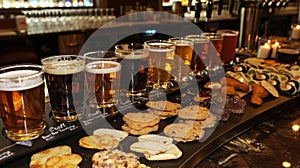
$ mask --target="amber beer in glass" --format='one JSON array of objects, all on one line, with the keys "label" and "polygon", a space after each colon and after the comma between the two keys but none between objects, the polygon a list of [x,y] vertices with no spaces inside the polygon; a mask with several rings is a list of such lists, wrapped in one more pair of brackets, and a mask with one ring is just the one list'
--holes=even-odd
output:
[{"label": "amber beer in glass", "polygon": [[189,75],[190,68],[193,52],[193,41],[189,39],[185,39],[184,37],[173,37],[175,38],[170,38],[169,41],[173,42],[175,45],[174,65],[174,66],[172,74],[176,77],[175,80],[180,82],[189,80],[188,79],[188,75]]},{"label": "amber beer in glass", "polygon": [[208,54],[211,59],[209,60],[211,60],[210,64],[210,68],[220,68],[218,67],[222,66],[222,62],[220,58],[223,46],[223,36],[219,35],[218,35],[215,33],[203,33],[203,35],[208,37],[209,38],[211,43],[209,49]]},{"label": "amber beer in glass", "polygon": [[59,55],[57,56],[53,56],[42,59],[42,63],[44,67],[45,72],[45,76],[51,104],[52,110],[52,115],[55,120],[59,122],[70,122],[78,120],[78,115],[82,113],[83,109],[84,93],[84,59],[82,56],[72,55]]},{"label": "amber beer in glass", "polygon": [[21,65],[16,65],[4,67],[0,69],[0,109],[3,122],[4,126],[5,133],[8,138],[14,141],[20,141],[31,140],[36,138],[43,134],[45,127],[45,109],[44,96],[45,98],[44,89],[44,81],[43,76],[44,74],[42,66],[38,65],[27,65],[23,64]]},{"label": "amber beer in glass", "polygon": [[235,54],[235,50],[237,46],[238,40],[238,36],[239,32],[238,31],[230,30],[219,30],[218,29],[217,34],[222,36],[223,38],[223,42],[222,46],[221,55],[220,56],[223,63],[224,64],[229,64],[234,60]]},{"label": "amber beer in glass", "polygon": [[137,43],[125,43],[123,44],[119,44],[115,46],[115,52],[119,54],[119,55],[122,59],[121,64],[122,65],[121,72],[121,83],[120,87],[121,89],[127,96],[132,97],[144,96],[146,93],[147,77],[148,65],[148,61],[149,53],[147,49],[145,49],[143,44]]},{"label": "amber beer in glass", "polygon": [[84,54],[86,62],[85,70],[86,84],[88,95],[88,100],[89,107],[96,108],[100,108],[102,109],[115,107],[118,102],[118,97],[120,85],[120,73],[121,69],[120,58],[116,56],[114,52],[110,51],[95,51],[97,52],[92,52]]},{"label": "amber beer in glass", "polygon": [[196,34],[194,35],[190,35],[186,36],[186,39],[189,39],[193,41],[194,43],[193,53],[190,68],[191,66],[192,74],[195,76],[200,76],[202,71],[206,69],[206,67],[210,66],[211,58],[212,57],[209,57],[208,53],[210,42],[208,37],[200,34]]},{"label": "amber beer in glass", "polygon": [[148,77],[147,82],[148,87],[155,89],[166,89],[170,87],[170,84],[172,76],[172,72],[174,60],[174,55],[175,47],[174,43],[164,40],[151,40],[145,42],[145,45],[149,52]]}]

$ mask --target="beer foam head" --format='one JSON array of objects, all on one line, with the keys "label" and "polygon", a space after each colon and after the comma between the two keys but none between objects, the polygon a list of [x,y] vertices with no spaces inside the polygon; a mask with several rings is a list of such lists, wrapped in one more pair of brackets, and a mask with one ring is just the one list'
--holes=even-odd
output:
[{"label": "beer foam head", "polygon": [[149,51],[156,52],[170,52],[175,50],[175,48],[174,44],[165,42],[150,42],[149,44],[148,42]]},{"label": "beer foam head", "polygon": [[98,74],[104,74],[113,73],[117,72],[121,70],[121,64],[117,62],[111,61],[97,61],[89,63],[86,66],[86,72]]},{"label": "beer foam head", "polygon": [[[84,59],[81,57],[73,56],[53,56],[55,57],[51,57],[43,59],[42,60],[42,64],[43,62],[45,72],[50,74],[63,75],[71,74],[79,72],[84,70]],[[72,59],[72,57],[76,58],[74,59]]]},{"label": "beer foam head", "polygon": [[134,51],[116,51],[120,53],[122,58],[127,59],[143,59],[148,57],[149,56],[149,52],[145,50],[138,50]]},{"label": "beer foam head", "polygon": [[0,90],[5,91],[17,91],[29,89],[36,87],[40,85],[44,82],[42,73],[41,71],[33,70],[14,70],[16,71],[11,71],[0,74]]},{"label": "beer foam head", "polygon": [[148,57],[149,56],[149,52],[148,49],[145,48],[143,44],[135,43],[132,43],[128,44],[120,44],[115,46],[115,52],[119,54],[120,56],[121,57],[125,59],[143,59]]}]

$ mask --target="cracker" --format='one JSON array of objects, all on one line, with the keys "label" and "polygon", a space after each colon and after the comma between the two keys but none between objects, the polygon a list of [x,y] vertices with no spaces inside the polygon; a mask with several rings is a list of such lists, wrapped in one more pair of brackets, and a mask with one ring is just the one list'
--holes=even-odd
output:
[{"label": "cracker", "polygon": [[146,135],[142,135],[138,137],[138,141],[152,141],[161,143],[166,144],[171,144],[173,141],[173,139],[169,137],[164,136],[155,134],[144,134]]},{"label": "cracker", "polygon": [[145,154],[145,158],[148,160],[153,161],[172,160],[180,158],[182,156],[182,152],[175,144],[171,144],[172,147],[167,150],[167,151],[163,153],[153,154]]},{"label": "cracker", "polygon": [[118,140],[119,142],[123,140],[128,136],[128,132],[123,131],[114,129],[104,128],[100,128],[93,131],[94,136],[95,135],[99,135],[108,134],[115,136]]},{"label": "cracker", "polygon": [[160,153],[164,153],[173,147],[174,144],[170,143],[168,144],[164,144],[159,142],[151,141],[139,141],[130,145],[130,150],[135,152],[144,153],[142,154],[156,155]]},{"label": "cracker", "polygon": [[53,156],[47,159],[46,164],[45,162],[46,168],[78,168],[78,164],[82,161],[82,157],[80,155],[76,154],[64,154],[66,155],[57,156]]},{"label": "cracker", "polygon": [[130,133],[130,134],[135,135],[142,135],[147,134],[151,132],[157,131],[159,127],[159,125],[157,124],[153,126],[146,127],[142,127],[144,128],[142,129],[137,130],[131,127],[126,124],[125,123],[122,127],[123,130]]},{"label": "cracker", "polygon": [[72,153],[71,148],[70,146],[62,145],[63,146],[58,146],[41,151],[32,155],[31,157],[30,164],[30,168],[34,168],[38,167],[41,168],[45,168],[45,164],[48,158],[52,157],[53,156],[61,155],[70,154]]},{"label": "cracker", "polygon": [[174,140],[182,142],[186,142],[193,141],[201,139],[204,135],[204,131],[202,128],[201,124],[198,123],[200,122],[196,122],[192,124],[184,123],[173,123],[166,126],[163,131],[168,136],[174,138]]},{"label": "cracker", "polygon": [[206,107],[202,107],[198,105],[189,105],[191,106],[187,106],[179,110],[178,117],[184,119],[189,119],[200,120],[204,120],[208,117],[209,111]]},{"label": "cracker", "polygon": [[126,124],[132,128],[150,127],[156,125],[160,122],[160,120],[159,116],[155,115],[155,114],[139,112],[135,113],[136,112],[130,112],[132,113],[128,113],[123,116],[123,119]]},{"label": "cracker", "polygon": [[147,107],[158,110],[163,111],[173,111],[179,109],[181,107],[180,104],[164,100],[160,101],[148,101],[146,104]]},{"label": "cracker", "polygon": [[116,148],[119,144],[119,141],[112,135],[108,134],[105,134],[101,135],[93,135],[82,137],[79,141],[79,146],[91,149],[100,149],[98,150],[112,149]]}]

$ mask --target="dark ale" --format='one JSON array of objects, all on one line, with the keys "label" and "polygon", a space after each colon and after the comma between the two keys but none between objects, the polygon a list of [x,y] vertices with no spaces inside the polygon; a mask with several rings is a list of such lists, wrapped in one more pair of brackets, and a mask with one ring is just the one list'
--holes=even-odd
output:
[{"label": "dark ale", "polygon": [[45,73],[45,77],[49,94],[50,101],[52,109],[52,115],[55,120],[59,122],[70,122],[74,121],[78,119],[78,115],[82,113],[83,109],[84,95],[84,61],[83,57],[79,56],[69,55],[63,55],[59,56],[54,56],[42,59],[42,62],[44,66]]}]

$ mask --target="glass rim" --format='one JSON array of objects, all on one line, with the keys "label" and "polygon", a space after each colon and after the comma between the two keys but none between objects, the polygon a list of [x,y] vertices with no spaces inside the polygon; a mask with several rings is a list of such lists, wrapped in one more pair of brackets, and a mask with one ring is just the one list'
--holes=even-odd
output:
[{"label": "glass rim", "polygon": [[184,38],[192,40],[194,43],[201,42],[205,42],[205,41],[209,42],[210,38],[207,36],[200,34],[190,34],[192,35],[188,35]]},{"label": "glass rim", "polygon": [[1,75],[0,76],[0,80],[22,80],[30,78],[39,76],[44,74],[44,67],[42,65],[34,64],[11,64],[13,65],[9,65],[1,67],[0,68],[0,74],[1,74],[8,72],[19,70],[23,70],[22,69],[18,69],[12,70],[10,69],[17,68],[40,68],[40,70],[36,70],[38,71],[29,75],[23,76],[19,76],[19,75],[16,77],[1,77]]},{"label": "glass rim", "polygon": [[174,51],[176,47],[175,43],[168,40],[159,40],[155,39],[153,40],[149,40],[144,42],[145,46],[149,48],[149,51],[154,51],[159,52],[167,50],[168,51]]},{"label": "glass rim", "polygon": [[[145,48],[145,44],[136,42],[130,42],[132,43],[128,42],[130,43],[123,43],[117,44],[113,47],[116,49],[114,50],[119,49],[126,51],[131,51],[140,50],[144,50]],[[132,48],[132,49],[127,47],[132,44],[133,44],[134,45],[135,44],[143,46],[141,47],[143,48]],[[118,48],[122,46],[126,46],[126,48]]]},{"label": "glass rim", "polygon": [[[88,52],[83,55],[84,59],[95,60],[104,60],[108,61],[112,60],[119,59],[121,58],[120,54],[116,53],[118,52],[107,50],[97,50],[99,51],[94,51]],[[114,55],[113,57],[99,57],[99,53],[100,54],[104,56],[107,54],[105,53],[110,53]]]},{"label": "glass rim", "polygon": [[50,61],[55,58],[57,58],[69,57],[73,57],[77,58],[73,60],[77,61],[75,60],[79,61],[84,60],[83,56],[81,55],[55,55],[47,57],[41,59],[41,62],[44,66],[45,64],[54,63]]}]

